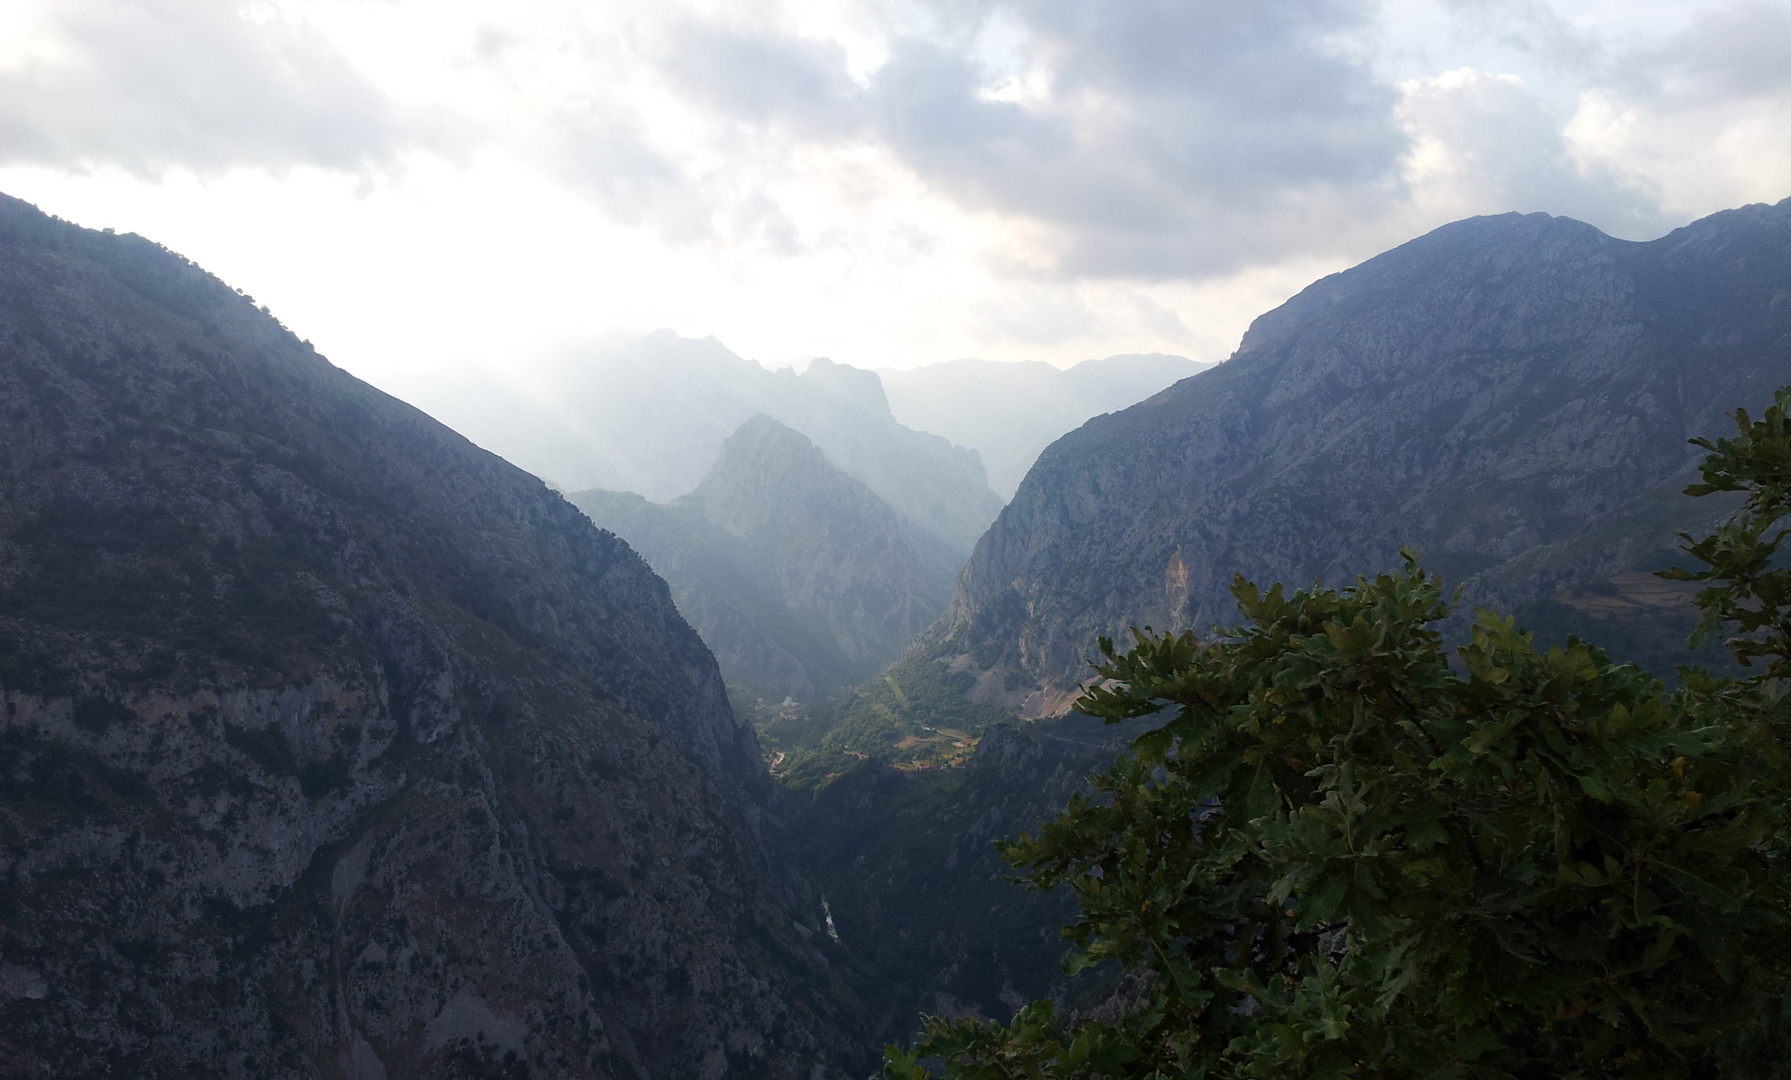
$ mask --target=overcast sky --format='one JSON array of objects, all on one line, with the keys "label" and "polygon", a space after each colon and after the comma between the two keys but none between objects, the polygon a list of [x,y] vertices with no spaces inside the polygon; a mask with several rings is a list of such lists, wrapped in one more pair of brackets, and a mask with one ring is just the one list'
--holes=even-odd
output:
[{"label": "overcast sky", "polygon": [[1572,215],[1619,236],[1645,240],[1716,209],[1791,196],[1791,1],[1708,4],[1643,0],[1302,0],[1042,0],[1014,3],[853,0],[777,3],[352,0],[3,0],[0,4],[0,189],[82,224],[140,232],[182,252],[254,296],[340,364],[403,396],[472,364],[521,370],[605,340],[668,326],[774,365],[821,355],[864,366],[907,366],[966,356],[1056,362],[1141,350],[1223,359],[1251,318],[1309,282],[1454,218],[1512,210]]}]

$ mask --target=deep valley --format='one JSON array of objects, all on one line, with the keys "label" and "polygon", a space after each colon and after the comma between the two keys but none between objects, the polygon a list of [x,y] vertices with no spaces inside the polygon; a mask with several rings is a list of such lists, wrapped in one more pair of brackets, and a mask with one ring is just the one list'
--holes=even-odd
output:
[{"label": "deep valley", "polygon": [[1696,585],[1656,577],[1740,506],[1739,495],[1687,498],[1705,453],[1687,440],[1730,431],[1734,409],[1760,415],[1791,376],[1791,200],[1724,211],[1646,243],[1620,241],[1569,218],[1510,214],[1453,223],[1310,286],[1256,322],[1224,363],[1121,355],[1056,374],[975,364],[898,378],[827,361],[772,373],[709,342],[662,333],[567,374],[562,401],[494,393],[473,437],[541,470],[540,478],[337,368],[244,295],[152,240],[86,230],[0,197],[0,1076],[864,1078],[930,1016],[1006,1019],[1039,998],[1071,1016],[1109,1016],[1138,990],[1113,961],[1065,974],[1076,896],[1017,885],[995,842],[1040,829],[1151,724],[1145,716],[1110,726],[1077,711],[1103,637],[1126,649],[1141,628],[1225,641],[1240,621],[1234,581],[1344,587],[1415,559],[1460,594],[1446,628],[1464,635],[1477,607],[1507,612],[1544,647],[1578,636],[1676,686],[1681,664],[1740,674],[1718,640],[1692,652]]}]

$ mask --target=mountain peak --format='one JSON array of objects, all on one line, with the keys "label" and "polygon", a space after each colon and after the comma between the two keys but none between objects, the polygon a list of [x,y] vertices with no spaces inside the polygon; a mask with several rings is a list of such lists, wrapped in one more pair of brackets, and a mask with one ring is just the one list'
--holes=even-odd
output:
[{"label": "mountain peak", "polygon": [[798,377],[845,407],[874,416],[889,414],[889,406],[882,383],[876,372],[836,362],[826,357],[818,357],[813,359],[803,373]]},{"label": "mountain peak", "polygon": [[1479,282],[1495,286],[1503,276],[1521,267],[1531,270],[1554,263],[1575,263],[1597,249],[1626,245],[1582,221],[1540,213],[1512,213],[1469,218],[1447,224],[1344,271],[1319,279],[1276,308],[1256,318],[1243,335],[1235,355],[1241,356],[1273,346],[1326,317],[1353,317],[1361,303],[1370,303],[1395,291],[1415,292]]},{"label": "mountain peak", "polygon": [[591,490],[570,497],[598,523],[626,537],[670,583],[680,609],[696,624],[732,686],[774,702],[788,696],[804,702],[864,679],[898,656],[907,643],[943,610],[959,561],[938,540],[909,523],[865,484],[835,467],[805,435],[762,413],[747,420],[723,442],[717,461],[695,491],[669,505],[651,505],[638,497]]},{"label": "mountain peak", "polygon": [[1095,419],[1047,448],[962,574],[947,625],[976,653],[1065,692],[1082,677],[1091,643],[1134,626],[1204,629],[1236,618],[1229,587],[1237,572],[1263,584],[1339,581],[1392,566],[1404,544],[1468,590],[1469,602],[1522,610],[1525,604],[1578,603],[1560,590],[1654,570],[1673,557],[1675,529],[1697,530],[1716,508],[1681,497],[1699,456],[1686,440],[1724,429],[1726,410],[1763,403],[1791,370],[1791,203],[1719,214],[1651,242],[1618,241],[1579,221],[1545,215],[1503,215],[1457,222],[1316,283],[1255,323],[1234,359],[1130,409]]},{"label": "mountain peak", "polygon": [[766,414],[758,414],[743,422],[723,443],[714,466],[686,499],[701,506],[707,519],[736,536],[750,538],[778,530],[790,515],[803,513],[799,503],[820,499],[886,513],[893,528],[896,515],[863,484],[830,464],[825,455],[808,437]]},{"label": "mountain peak", "polygon": [[495,378],[475,391],[459,384],[436,401],[437,411],[484,446],[571,489],[630,490],[664,503],[692,491],[715,461],[721,442],[757,413],[772,416],[824,448],[830,463],[863,482],[911,522],[935,534],[964,557],[1001,507],[977,455],[938,436],[902,426],[891,413],[877,373],[819,358],[800,376],[789,368],[773,371],[732,352],[713,338],[689,339],[663,329],[638,340],[571,359],[553,375],[551,392],[531,394]]},{"label": "mountain peak", "polygon": [[765,453],[813,455],[824,460],[822,453],[807,436],[765,413],[758,413],[744,421],[723,443],[721,453],[711,474],[746,456]]}]

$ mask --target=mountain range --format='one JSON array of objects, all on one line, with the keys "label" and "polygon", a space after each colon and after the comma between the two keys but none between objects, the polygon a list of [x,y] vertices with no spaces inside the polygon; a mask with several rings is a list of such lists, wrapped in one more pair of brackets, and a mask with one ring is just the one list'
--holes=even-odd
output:
[{"label": "mountain range", "polygon": [[799,867],[829,897],[843,939],[885,980],[865,992],[938,1013],[1007,1017],[1019,1001],[1052,995],[1064,1010],[1092,1010],[1122,986],[1085,972],[1078,984],[1056,976],[1063,898],[994,887],[1007,870],[986,840],[1032,831],[1125,742],[1069,709],[1099,634],[1124,639],[1132,626],[1210,632],[1239,618],[1228,586],[1239,571],[1264,584],[1341,583],[1397,565],[1402,543],[1464,593],[1448,632],[1461,635],[1476,603],[1511,612],[1545,649],[1573,632],[1670,678],[1677,663],[1724,663],[1720,646],[1693,655],[1684,644],[1694,616],[1685,589],[1650,572],[1683,560],[1674,530],[1706,530],[1734,506],[1681,494],[1702,454],[1685,440],[1732,431],[1727,410],[1758,407],[1791,378],[1791,201],[1716,214],[1649,244],[1623,243],[1571,219],[1512,215],[1459,222],[1318,283],[1255,322],[1235,356],[1128,409],[1094,418],[1046,449],[958,579],[950,612],[888,671],[817,711],[812,723],[770,723],[764,737],[788,756],[781,780],[795,790]]},{"label": "mountain range", "polygon": [[477,442],[566,489],[628,491],[662,504],[688,493],[701,480],[726,436],[753,415],[767,415],[810,438],[836,467],[864,483],[911,522],[935,533],[964,558],[1045,445],[1095,415],[1126,407],[1209,365],[1165,354],[1120,355],[1060,369],[1041,362],[950,361],[905,369],[866,370],[818,357],[802,369],[768,369],[733,353],[711,337],[695,341],[662,330],[638,341],[589,350],[558,365],[532,392],[524,382],[481,376],[442,385],[422,402]]},{"label": "mountain range", "polygon": [[962,560],[999,510],[1003,500],[990,489],[978,454],[937,435],[906,428],[892,416],[877,374],[825,359],[814,359],[800,375],[790,368],[773,371],[733,353],[712,338],[693,340],[663,330],[625,346],[593,352],[562,364],[537,394],[506,381],[445,391],[433,409],[475,441],[567,490],[629,491],[663,503],[688,493],[704,478],[728,436],[754,415],[768,415],[809,438],[834,466],[862,482],[911,523],[938,536]]},{"label": "mountain range", "polygon": [[[1546,645],[1574,632],[1669,677],[1691,618],[1685,589],[1651,576],[1733,505],[1681,495],[1701,456],[1688,437],[1726,433],[1732,408],[1755,409],[1791,377],[1791,201],[1721,212],[1647,244],[1616,240],[1571,219],[1515,214],[1456,222],[1316,284],[1255,322],[1230,360],[1187,377],[1180,358],[1116,358],[1064,372],[1017,371],[1002,402],[980,361],[904,379],[817,360],[802,373],[766,371],[713,343],[660,335],[584,364],[551,399],[489,395],[479,438],[577,490],[572,503],[523,470],[332,366],[239,293],[150,241],[83,230],[0,198],[0,1075],[827,1077],[868,1073],[878,1041],[904,1039],[920,1011],[997,1016],[1038,995],[1084,1010],[1125,989],[1099,968],[1067,982],[1058,970],[1068,898],[1010,888],[990,843],[1052,814],[1127,737],[1072,712],[1096,638],[1146,626],[1209,634],[1236,619],[1232,581],[1342,583],[1414,555],[1463,591],[1454,633],[1479,603],[1511,612]],[[1018,447],[1075,414],[1088,419],[1040,452],[1000,514],[972,439]],[[729,688],[790,706],[752,715],[730,706]],[[927,406],[940,387],[984,409]]]}]

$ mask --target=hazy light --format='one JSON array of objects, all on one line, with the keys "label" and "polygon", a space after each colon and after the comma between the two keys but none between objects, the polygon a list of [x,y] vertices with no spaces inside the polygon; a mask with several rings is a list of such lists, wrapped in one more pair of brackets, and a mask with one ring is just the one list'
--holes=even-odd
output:
[{"label": "hazy light", "polygon": [[1649,236],[1724,206],[1791,195],[1791,4],[1556,3],[1225,4],[1154,5],[1093,0],[975,6],[866,0],[738,7],[716,3],[518,3],[146,0],[16,0],[0,9],[0,189],[83,224],[139,232],[177,249],[253,295],[340,364],[401,394],[471,367],[524,371],[595,341],[668,327],[775,365],[823,355],[862,366],[905,367],[968,355],[1067,364],[1108,353],[1158,351],[1222,359],[1252,317],[1310,281],[1460,215],[1515,210],[1572,214],[1621,236]]}]

